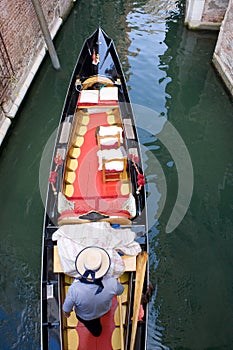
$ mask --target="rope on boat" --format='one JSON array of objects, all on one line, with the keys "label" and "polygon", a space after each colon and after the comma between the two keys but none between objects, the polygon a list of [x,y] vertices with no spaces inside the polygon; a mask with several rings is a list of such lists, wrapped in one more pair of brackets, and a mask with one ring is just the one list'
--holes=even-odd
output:
[{"label": "rope on boat", "polygon": [[57,180],[58,172],[57,173],[58,169],[58,168],[63,162],[60,154],[58,154],[58,155],[54,157],[54,163],[56,164],[55,169],[55,170],[50,172],[50,175],[48,180],[51,185],[52,189],[54,193],[54,195],[57,195],[57,193],[56,189],[55,184]]},{"label": "rope on boat", "polygon": [[146,183],[144,175],[141,173],[140,172],[136,163],[137,161],[138,163],[138,157],[132,154],[131,153],[130,157],[133,163],[133,165],[137,173],[137,183],[138,187],[137,188],[136,193],[139,194],[142,188],[145,184]]}]

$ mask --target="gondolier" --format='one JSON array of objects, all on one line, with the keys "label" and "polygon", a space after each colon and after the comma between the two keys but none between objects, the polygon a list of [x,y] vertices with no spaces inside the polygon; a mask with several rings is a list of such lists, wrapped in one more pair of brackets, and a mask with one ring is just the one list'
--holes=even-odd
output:
[{"label": "gondolier", "polygon": [[112,304],[112,299],[114,295],[119,295],[123,293],[124,288],[115,278],[106,276],[110,266],[110,259],[108,253],[103,249],[99,247],[87,247],[78,254],[76,261],[76,268],[81,277],[79,280],[77,277],[69,288],[63,307],[63,311],[66,317],[69,317],[72,309],[74,307],[76,315],[79,321],[81,321],[92,334],[97,337],[101,334],[102,328],[100,320],[100,317],[107,313],[110,309]]}]

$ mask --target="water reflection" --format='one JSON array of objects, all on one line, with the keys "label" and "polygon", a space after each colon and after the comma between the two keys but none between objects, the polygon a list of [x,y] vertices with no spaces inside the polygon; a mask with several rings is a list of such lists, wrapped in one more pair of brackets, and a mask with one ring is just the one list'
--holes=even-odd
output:
[{"label": "water reflection", "polygon": [[[159,311],[158,320],[163,327],[163,342],[171,348],[200,349],[209,348],[224,349],[231,349],[232,339],[230,332],[232,321],[225,323],[225,330],[222,326],[223,320],[232,320],[232,312],[225,306],[233,304],[228,289],[233,280],[228,265],[232,266],[233,257],[221,236],[221,232],[228,232],[227,240],[232,242],[232,227],[233,229],[231,199],[233,186],[228,185],[228,195],[224,196],[224,205],[218,200],[217,189],[223,178],[226,166],[232,170],[231,154],[233,145],[230,139],[233,130],[232,113],[232,104],[217,77],[211,64],[211,59],[216,39],[216,33],[190,32],[179,23],[171,22],[165,39],[168,49],[161,59],[163,64],[167,64],[164,70],[172,79],[165,89],[170,97],[167,101],[168,118],[176,128],[184,139],[190,154],[194,168],[195,182],[192,200],[188,211],[183,221],[172,235],[159,235],[159,244],[156,250],[157,255],[160,262],[157,269],[158,289],[156,304]],[[165,171],[168,184],[168,201],[174,202],[174,195],[172,189],[177,186],[177,180],[175,174],[171,171]],[[171,212],[171,206],[166,208],[160,222],[162,231]]]}]

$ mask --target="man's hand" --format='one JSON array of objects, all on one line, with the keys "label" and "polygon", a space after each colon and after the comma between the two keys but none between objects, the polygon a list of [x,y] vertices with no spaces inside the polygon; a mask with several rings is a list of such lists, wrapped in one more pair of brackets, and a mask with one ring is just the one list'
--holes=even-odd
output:
[{"label": "man's hand", "polygon": [[71,313],[72,312],[67,312],[63,311],[65,317],[68,318],[70,317]]}]

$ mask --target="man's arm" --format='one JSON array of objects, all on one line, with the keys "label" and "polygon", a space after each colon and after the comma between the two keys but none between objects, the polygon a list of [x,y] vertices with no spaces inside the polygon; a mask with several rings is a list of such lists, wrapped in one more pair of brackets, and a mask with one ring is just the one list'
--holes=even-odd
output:
[{"label": "man's arm", "polygon": [[65,312],[63,309],[64,316],[67,318],[69,318],[71,314],[71,312]]},{"label": "man's arm", "polygon": [[69,318],[74,305],[74,299],[72,295],[72,290],[71,286],[68,290],[68,292],[64,302],[63,305],[62,309],[65,317]]},{"label": "man's arm", "polygon": [[116,295],[121,295],[122,294],[124,290],[124,286],[117,280],[116,279],[117,284],[116,293]]}]

